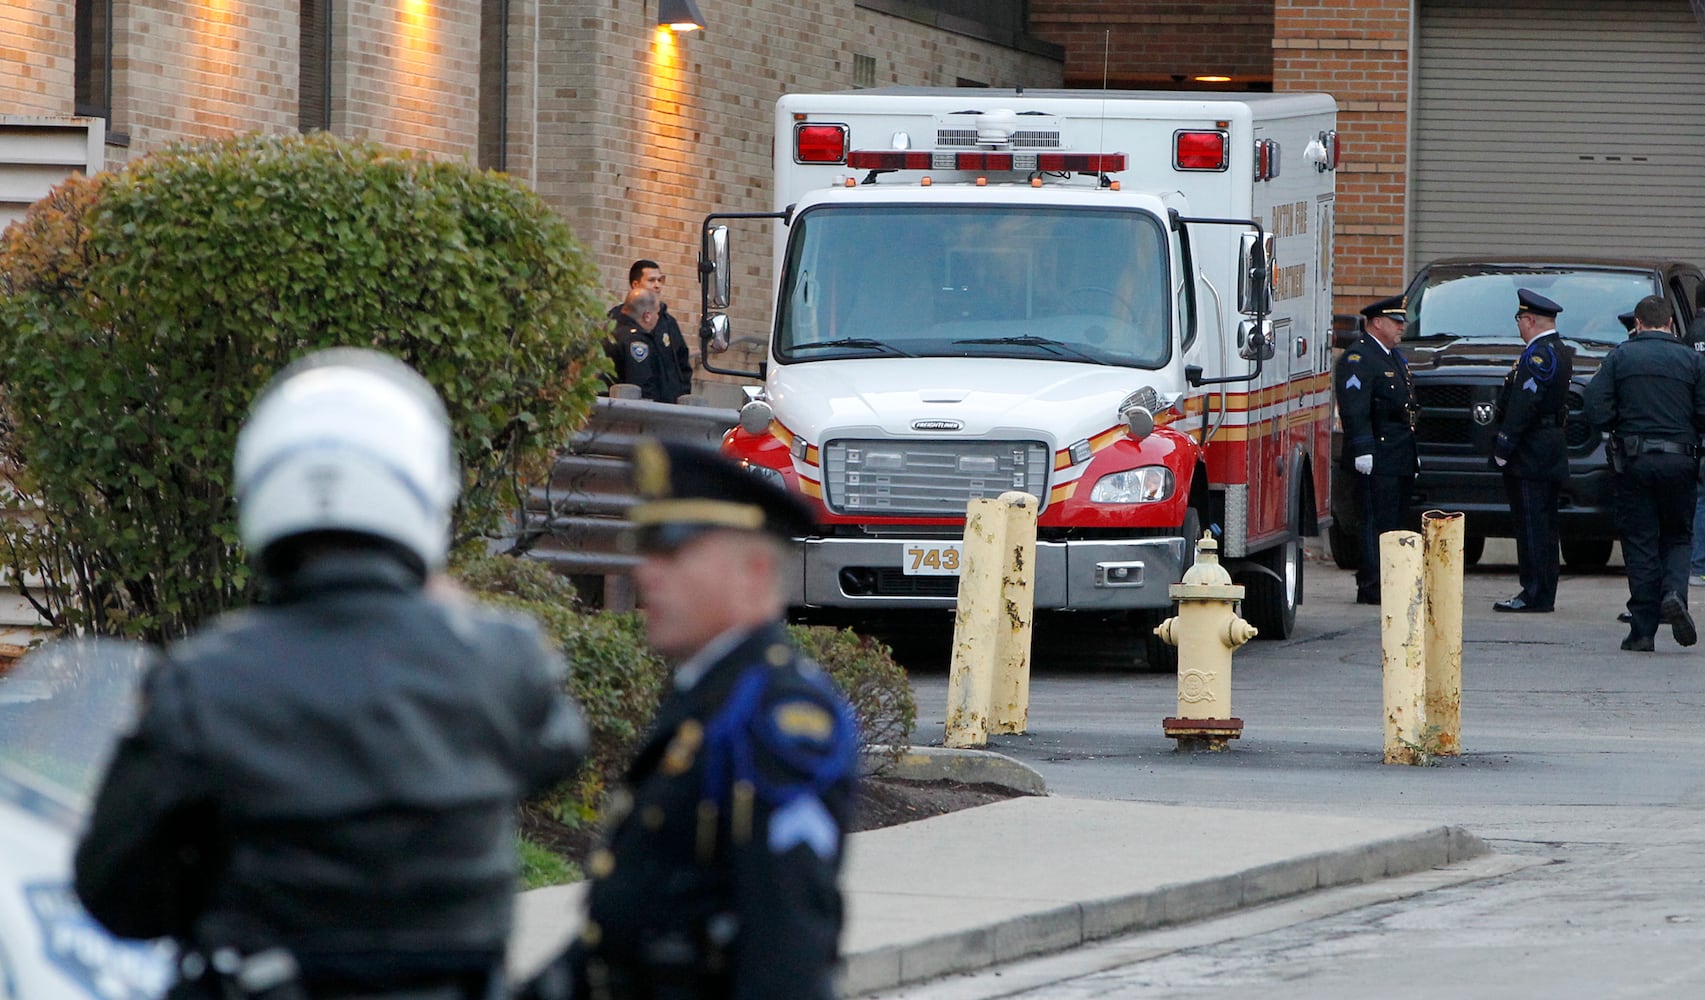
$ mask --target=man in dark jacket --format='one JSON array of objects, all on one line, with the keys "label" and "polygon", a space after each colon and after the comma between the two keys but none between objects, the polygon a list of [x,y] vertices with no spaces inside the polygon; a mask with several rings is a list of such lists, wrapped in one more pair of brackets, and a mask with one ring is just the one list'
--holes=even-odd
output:
[{"label": "man in dark jacket", "polygon": [[314,355],[286,370],[258,400],[238,439],[235,472],[240,534],[270,594],[266,604],[226,616],[171,649],[145,681],[141,711],[106,774],[75,861],[75,889],[91,914],[119,937],[178,939],[184,955],[173,999],[406,997],[412,1000],[484,1000],[499,993],[516,877],[515,812],[519,799],[568,777],[586,747],[581,714],[561,691],[564,665],[529,620],[484,610],[428,580],[445,562],[449,513],[459,488],[448,423],[433,389],[406,365],[372,351],[338,350]]},{"label": "man in dark jacket", "polygon": [[1413,430],[1418,411],[1411,373],[1398,346],[1406,320],[1405,303],[1400,296],[1377,301],[1362,310],[1364,334],[1344,352],[1335,367],[1334,386],[1343,434],[1340,468],[1354,476],[1361,514],[1361,560],[1357,570],[1357,604],[1380,604],[1379,535],[1400,529],[1419,461]]},{"label": "man in dark jacket", "polygon": [[843,906],[837,882],[853,800],[858,737],[851,711],[825,674],[790,643],[783,624],[788,538],[813,526],[809,509],[799,499],[712,452],[688,446],[645,441],[635,453],[635,479],[642,502],[631,514],[643,560],[635,572],[650,644],[674,662],[674,683],[630,769],[603,848],[588,860],[587,914],[578,942],[533,983],[529,996],[634,1000],[710,998],[832,998]]},{"label": "man in dark jacket", "polygon": [[1705,358],[1673,335],[1672,314],[1666,299],[1655,295],[1642,299],[1635,309],[1636,330],[1630,339],[1612,350],[1585,390],[1586,415],[1595,427],[1612,434],[1617,518],[1628,580],[1631,629],[1620,648],[1631,651],[1652,651],[1658,623],[1668,623],[1678,644],[1691,647],[1698,638],[1687,604],[1700,435],[1705,432]]},{"label": "man in dark jacket", "polygon": [[[616,334],[605,347],[617,367],[618,381],[641,385],[643,398],[674,402],[681,395],[692,393],[692,367],[690,349],[664,299],[665,274],[655,260],[641,259],[633,262],[629,271],[629,292],[623,303],[612,307],[607,314],[616,325]],[[645,330],[645,350],[649,356],[649,367],[643,358],[637,362],[631,356],[633,339],[631,333],[626,344],[627,356],[611,347],[619,339],[624,324],[631,324],[638,318],[631,305],[635,292],[651,292],[655,297],[654,316]]]},{"label": "man in dark jacket", "polygon": [[1498,402],[1499,424],[1491,462],[1501,470],[1516,529],[1520,593],[1494,604],[1495,612],[1552,613],[1560,568],[1557,510],[1561,485],[1569,478],[1564,428],[1572,373],[1572,353],[1556,332],[1555,318],[1563,309],[1557,303],[1528,289],[1519,289],[1516,323],[1526,346],[1505,379]]}]

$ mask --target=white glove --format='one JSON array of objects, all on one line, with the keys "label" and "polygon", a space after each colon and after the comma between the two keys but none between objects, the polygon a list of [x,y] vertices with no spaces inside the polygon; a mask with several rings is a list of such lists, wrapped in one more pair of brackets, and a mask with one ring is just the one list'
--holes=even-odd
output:
[{"label": "white glove", "polygon": [[1507,465],[1507,460],[1501,457],[1494,456],[1494,461],[1496,466],[1501,468]]},{"label": "white glove", "polygon": [[1373,468],[1373,455],[1357,455],[1354,460],[1354,468],[1357,473],[1364,475],[1371,475]]}]

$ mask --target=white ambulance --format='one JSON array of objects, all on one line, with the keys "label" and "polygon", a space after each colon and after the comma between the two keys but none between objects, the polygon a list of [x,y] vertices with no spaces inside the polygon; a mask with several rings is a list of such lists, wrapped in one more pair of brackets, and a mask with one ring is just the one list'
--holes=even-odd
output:
[{"label": "white ambulance", "polygon": [[1037,608],[1129,624],[1151,667],[1171,668],[1176,654],[1151,635],[1204,527],[1218,526],[1222,556],[1248,592],[1242,612],[1270,639],[1290,635],[1304,587],[1300,537],[1317,532],[1328,512],[1332,226],[1338,147],[1333,99],[1323,94],[1227,94],[900,88],[782,97],[775,116],[775,212],[709,215],[701,247],[706,346],[728,343],[729,220],[777,218],[775,304],[766,357],[756,373],[706,364],[710,371],[761,378],[723,449],[810,499],[820,526],[799,544],[797,606],[873,611],[954,606],[959,539],[968,499],[1020,489],[1041,499],[1035,590]]}]

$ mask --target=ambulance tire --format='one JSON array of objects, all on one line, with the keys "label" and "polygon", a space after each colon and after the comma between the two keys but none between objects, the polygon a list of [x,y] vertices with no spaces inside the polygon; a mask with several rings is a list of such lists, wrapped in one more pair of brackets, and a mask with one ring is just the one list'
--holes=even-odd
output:
[{"label": "ambulance tire", "polygon": [[[1154,628],[1167,618],[1176,613],[1176,604],[1164,608],[1134,612],[1132,618],[1143,653],[1145,667],[1148,672],[1176,673],[1178,666],[1177,649],[1154,634]],[[1195,559],[1195,545],[1202,533],[1200,512],[1193,507],[1187,509],[1180,534],[1188,541],[1181,573],[1193,566]]]},{"label": "ambulance tire", "polygon": [[1287,542],[1259,554],[1257,561],[1278,576],[1258,571],[1248,573],[1240,578],[1246,587],[1242,616],[1258,629],[1258,638],[1276,640],[1289,638],[1294,631],[1298,606],[1303,594],[1305,560],[1300,539],[1293,534]]},{"label": "ambulance tire", "polygon": [[1485,536],[1470,536],[1463,539],[1463,566],[1474,566],[1479,562],[1484,553],[1486,542]]},{"label": "ambulance tire", "polygon": [[1361,554],[1361,542],[1359,534],[1359,527],[1346,524],[1342,517],[1334,520],[1328,529],[1328,542],[1335,565],[1342,570],[1355,570],[1359,566]]}]

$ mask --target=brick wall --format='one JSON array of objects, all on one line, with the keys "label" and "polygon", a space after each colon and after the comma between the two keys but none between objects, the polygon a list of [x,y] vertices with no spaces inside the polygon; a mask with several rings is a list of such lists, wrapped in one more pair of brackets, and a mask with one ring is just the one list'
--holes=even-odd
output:
[{"label": "brick wall", "polygon": [[1324,91],[1337,97],[1344,158],[1338,174],[1335,274],[1335,310],[1353,313],[1372,299],[1401,292],[1408,277],[1404,270],[1409,80],[1410,0],[1359,0],[1354,4],[1322,4],[1315,0],[1276,0],[1273,48],[1275,89],[1281,91]]},{"label": "brick wall", "polygon": [[1225,89],[1246,90],[1251,82],[1265,86],[1273,74],[1274,0],[1222,0],[1212,3],[1187,3],[1174,0],[1031,0],[1029,7],[1032,34],[1066,48],[1065,79],[1068,86],[1100,88],[1104,70],[1108,85],[1116,89],[1203,87],[1190,77],[1211,74],[1232,76]]},{"label": "brick wall", "polygon": [[[1060,62],[860,7],[852,0],[763,0],[707,6],[708,31],[676,38],[656,29],[654,0],[511,0],[507,166],[510,173],[531,184],[566,217],[598,263],[599,277],[613,304],[625,289],[626,265],[638,255],[659,259],[670,278],[670,300],[690,331],[698,316],[695,264],[699,223],[707,212],[769,210],[773,102],[784,92],[851,88],[855,54],[875,60],[875,85],[953,85],[961,79],[997,86],[1051,87],[1062,83]],[[288,134],[299,127],[300,10],[296,0],[114,0],[113,132],[129,135],[129,146],[107,151],[114,164],[177,140],[252,131]],[[479,120],[479,0],[337,0],[333,10],[332,131],[473,161]],[[69,115],[73,108],[71,0],[8,0],[0,18],[0,108]],[[736,233],[736,333],[763,336],[772,284],[769,228],[755,224]]]},{"label": "brick wall", "polygon": [[64,27],[72,24],[73,0],[8,0],[0,10],[0,114],[72,114],[74,107],[74,35]]},{"label": "brick wall", "polygon": [[[708,211],[768,211],[771,207],[772,119],[775,99],[787,92],[851,89],[854,55],[875,57],[875,85],[953,86],[960,78],[998,86],[1059,86],[1060,63],[854,6],[853,0],[755,0],[740,4],[703,5],[708,30],[673,38],[647,21],[656,6],[601,0],[575,3],[549,4],[540,37],[541,59],[538,190],[565,211],[578,236],[595,254],[612,304],[625,292],[627,263],[638,256],[658,259],[668,277],[667,297],[695,349],[699,313],[695,266],[700,222]],[[730,311],[737,337],[766,335],[773,281],[770,264],[772,223],[737,224],[733,234],[735,308]],[[709,392],[718,403],[731,403],[736,395],[716,387]]]}]

